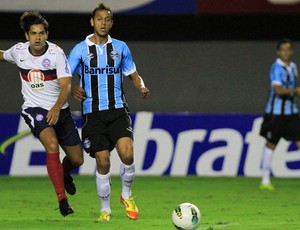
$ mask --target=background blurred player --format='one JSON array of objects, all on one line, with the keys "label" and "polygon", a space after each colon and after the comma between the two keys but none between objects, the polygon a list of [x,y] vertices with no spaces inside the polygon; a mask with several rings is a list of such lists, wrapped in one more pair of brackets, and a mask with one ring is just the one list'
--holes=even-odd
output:
[{"label": "background blurred player", "polygon": [[260,187],[263,190],[275,190],[270,180],[271,162],[273,153],[281,137],[285,138],[286,140],[295,141],[299,149],[300,147],[300,125],[299,110],[297,104],[297,98],[300,94],[300,89],[297,85],[298,75],[297,65],[291,61],[293,52],[291,40],[284,39],[277,43],[277,52],[278,58],[272,66],[270,73],[271,89],[265,112],[263,123],[261,129],[261,135],[266,138],[267,142],[263,152],[262,168],[263,172],[262,181]]},{"label": "background blurred player", "polygon": [[[48,22],[37,12],[24,12],[20,19],[20,23],[28,42],[16,44],[8,50],[4,51],[0,51],[0,60],[4,60],[16,64],[19,69],[24,101],[22,108],[22,115],[29,126],[32,132],[41,142],[44,146],[47,153],[46,162],[48,173],[53,185],[58,198],[60,211],[63,217],[74,212],[67,200],[65,190],[72,195],[76,193],[76,188],[70,173],[70,171],[78,167],[83,163],[83,159],[79,135],[77,129],[71,116],[70,110],[66,101],[70,93],[71,81],[71,72],[63,50],[54,44],[47,41],[48,35]],[[59,144],[67,154],[61,165],[59,157]]]},{"label": "background blurred player", "polygon": [[80,77],[80,85],[72,90],[73,96],[80,101],[82,101],[83,109],[83,126],[82,133],[85,150],[89,153],[91,157],[95,157],[97,162],[96,179],[97,190],[101,206],[99,221],[109,221],[111,216],[110,201],[110,153],[115,147],[121,160],[121,169],[122,193],[120,198],[126,209],[127,216],[131,219],[137,219],[139,213],[137,207],[131,194],[131,187],[133,182],[135,170],[133,151],[133,137],[131,124],[122,84],[124,75],[131,78],[136,89],[146,98],[150,95],[150,91],[146,88],[142,79],[137,72],[129,49],[124,42],[114,39],[109,36],[109,32],[113,24],[113,15],[111,10],[101,3],[93,12],[90,22],[94,29],[94,33],[86,37],[86,39],[74,47],[69,56],[69,62],[71,67],[72,73],[76,72]]}]

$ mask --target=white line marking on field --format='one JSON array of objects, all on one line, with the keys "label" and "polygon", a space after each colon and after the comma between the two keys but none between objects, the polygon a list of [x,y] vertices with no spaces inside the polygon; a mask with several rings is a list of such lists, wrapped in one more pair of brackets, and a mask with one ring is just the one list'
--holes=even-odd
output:
[{"label": "white line marking on field", "polygon": [[208,230],[212,229],[212,230],[220,228],[223,228],[236,225],[239,225],[239,223],[227,223],[225,224],[218,224],[212,225],[209,227],[203,227],[196,229],[199,230]]}]

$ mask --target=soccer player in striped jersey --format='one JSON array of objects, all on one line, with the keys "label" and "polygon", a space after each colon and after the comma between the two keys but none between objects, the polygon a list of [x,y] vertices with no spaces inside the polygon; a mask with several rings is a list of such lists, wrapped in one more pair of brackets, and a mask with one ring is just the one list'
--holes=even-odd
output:
[{"label": "soccer player in striped jersey", "polygon": [[298,72],[297,65],[292,60],[292,54],[293,54],[291,41],[287,39],[283,39],[278,42],[277,47],[277,52],[278,58],[272,66],[270,72],[270,79],[271,87],[270,94],[268,99],[263,122],[260,133],[267,141],[263,151],[262,166],[263,175],[260,187],[263,190],[274,190],[274,187],[270,181],[271,163],[273,153],[281,137],[287,140],[296,142],[299,149],[300,147],[300,126],[299,109],[297,105],[297,100],[300,94],[300,88],[297,84],[298,76]]},{"label": "soccer player in striped jersey", "polygon": [[[22,115],[35,137],[39,138],[47,153],[46,158],[46,167],[58,199],[60,212],[64,216],[68,215],[74,212],[68,202],[65,190],[72,195],[76,193],[76,188],[70,173],[74,169],[80,166],[83,162],[83,156],[81,146],[81,141],[76,127],[71,115],[67,100],[70,93],[71,83],[71,71],[66,57],[62,49],[47,40],[48,36],[48,22],[37,12],[26,12],[21,15],[20,22],[21,26],[25,33],[25,36],[28,41],[24,43],[18,43],[6,51],[0,51],[0,60],[10,62],[17,65],[19,70],[24,101],[22,108]],[[66,154],[61,164],[59,156],[59,144]]]},{"label": "soccer player in striped jersey", "polygon": [[72,73],[77,73],[80,77],[80,85],[72,90],[73,96],[77,99],[82,102],[83,112],[83,122],[82,137],[85,150],[92,157],[96,158],[97,167],[96,174],[96,180],[97,190],[100,201],[100,216],[97,221],[109,221],[111,216],[110,201],[110,193],[111,189],[110,178],[110,153],[115,147],[121,160],[121,168],[120,172],[122,183],[122,193],[120,199],[121,203],[125,206],[127,215],[130,219],[137,220],[139,212],[131,193],[131,187],[133,182],[135,170],[133,151],[133,137],[131,123],[122,83],[124,76],[130,77],[135,87],[144,98],[147,98],[150,94],[143,81],[137,72],[131,53],[127,45],[122,41],[114,39],[109,36],[109,32],[113,25],[113,15],[111,9],[101,3],[93,12],[90,22],[94,30],[93,34],[87,36],[85,40],[75,46],[71,52],[68,59],[71,67]]}]

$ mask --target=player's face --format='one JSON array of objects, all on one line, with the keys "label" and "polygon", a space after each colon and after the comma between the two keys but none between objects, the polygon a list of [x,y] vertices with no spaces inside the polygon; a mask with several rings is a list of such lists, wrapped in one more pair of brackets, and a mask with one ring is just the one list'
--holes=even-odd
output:
[{"label": "player's face", "polygon": [[91,18],[91,24],[94,28],[94,31],[98,36],[103,37],[107,37],[111,28],[112,28],[113,22],[113,21],[111,18],[111,14],[109,11],[105,10],[98,10],[96,13],[94,18]]},{"label": "player's face", "polygon": [[286,62],[290,62],[293,54],[292,47],[293,46],[289,43],[284,43],[283,45],[282,43],[278,51],[277,52],[278,56],[282,61]]},{"label": "player's face", "polygon": [[25,33],[26,38],[30,43],[30,48],[32,53],[35,54],[39,54],[43,52],[45,47],[47,38],[48,38],[48,34],[45,30],[44,26],[41,24],[36,24],[31,26],[29,31],[27,32],[29,33]]}]

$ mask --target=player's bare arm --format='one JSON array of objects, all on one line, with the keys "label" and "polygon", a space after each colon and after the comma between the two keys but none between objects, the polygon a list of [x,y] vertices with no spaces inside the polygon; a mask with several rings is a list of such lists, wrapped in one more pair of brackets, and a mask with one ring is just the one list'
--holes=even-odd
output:
[{"label": "player's bare arm", "polygon": [[276,94],[280,96],[283,96],[293,94],[300,95],[300,87],[297,87],[293,89],[288,88],[284,88],[280,85],[275,85],[273,86]]},{"label": "player's bare arm", "polygon": [[137,71],[136,71],[130,75],[130,77],[133,82],[134,87],[141,93],[144,99],[148,98],[150,95],[150,91],[145,85],[143,80],[140,75],[139,75]]},{"label": "player's bare arm", "polygon": [[50,109],[47,115],[47,122],[51,125],[55,125],[57,122],[59,118],[60,111],[63,106],[67,100],[68,96],[70,95],[71,87],[71,77],[63,77],[58,79],[59,84],[61,88],[61,90],[57,100],[53,107]]},{"label": "player's bare arm", "polygon": [[4,61],[5,60],[4,57],[4,51],[2,50],[0,50],[0,61]]}]

